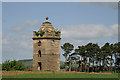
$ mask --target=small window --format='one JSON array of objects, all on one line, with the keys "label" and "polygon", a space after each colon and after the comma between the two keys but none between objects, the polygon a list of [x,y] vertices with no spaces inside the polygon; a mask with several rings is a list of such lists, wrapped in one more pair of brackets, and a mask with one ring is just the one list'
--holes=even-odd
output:
[{"label": "small window", "polygon": [[41,51],[39,49],[38,53],[38,57],[41,57]]},{"label": "small window", "polygon": [[38,46],[41,46],[41,41],[39,41],[38,44]]}]

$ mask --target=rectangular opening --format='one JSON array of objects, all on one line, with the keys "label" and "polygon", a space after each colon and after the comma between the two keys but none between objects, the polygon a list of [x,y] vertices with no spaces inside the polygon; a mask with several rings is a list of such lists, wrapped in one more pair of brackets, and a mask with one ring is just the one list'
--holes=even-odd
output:
[{"label": "rectangular opening", "polygon": [[41,57],[41,51],[39,49],[38,53],[38,57]]},{"label": "rectangular opening", "polygon": [[38,69],[39,71],[42,70],[42,63],[40,62],[38,62]]}]

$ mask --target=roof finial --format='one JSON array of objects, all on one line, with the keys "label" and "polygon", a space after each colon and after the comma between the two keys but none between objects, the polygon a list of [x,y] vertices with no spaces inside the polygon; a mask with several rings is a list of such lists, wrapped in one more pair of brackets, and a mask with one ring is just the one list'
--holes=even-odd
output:
[{"label": "roof finial", "polygon": [[48,20],[48,17],[46,17],[46,20]]}]

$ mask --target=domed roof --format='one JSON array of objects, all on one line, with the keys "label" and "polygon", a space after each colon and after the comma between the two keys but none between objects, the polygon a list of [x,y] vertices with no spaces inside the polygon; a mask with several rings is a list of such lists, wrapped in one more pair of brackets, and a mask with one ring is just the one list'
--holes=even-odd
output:
[{"label": "domed roof", "polygon": [[46,17],[46,21],[42,23],[42,24],[39,31],[54,31],[55,30],[51,23],[49,22],[48,21],[48,17]]}]

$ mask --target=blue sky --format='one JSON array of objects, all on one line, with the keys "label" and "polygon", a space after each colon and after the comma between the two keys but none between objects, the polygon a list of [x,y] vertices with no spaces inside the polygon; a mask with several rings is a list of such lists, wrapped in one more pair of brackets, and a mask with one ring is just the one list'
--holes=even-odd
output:
[{"label": "blue sky", "polygon": [[[38,2],[40,3],[34,2],[35,3],[29,2],[24,3],[18,2],[20,3],[3,3],[3,19],[5,18],[6,20],[6,17],[8,22],[9,20],[10,25],[14,25],[15,23],[19,23],[25,20],[38,20],[43,21],[43,19],[47,16],[49,16],[51,21],[55,26],[58,25],[69,25],[86,24],[102,24],[109,25],[113,24],[117,22],[117,10],[113,9],[109,7],[101,6],[90,3],[84,3],[80,2],[74,3],[56,3],[46,3]],[[112,3],[107,3],[110,4]]]},{"label": "blue sky", "polygon": [[[3,34],[2,41],[2,58],[4,62],[7,59],[11,60],[16,59],[16,60],[25,59],[31,59],[33,55],[32,48],[32,31],[37,30],[39,30],[41,24],[45,21],[45,17],[48,16],[50,21],[55,28],[61,29],[62,33],[61,46],[66,42],[68,42],[72,43],[75,47],[75,48],[79,45],[84,45],[90,42],[97,43],[101,46],[105,44],[107,42],[114,43],[118,41],[118,37],[117,33],[118,29],[118,14],[117,3],[113,3],[105,2],[101,3],[97,3],[69,2],[58,2],[60,3],[52,2],[48,3],[47,1],[46,3],[40,2],[15,2],[11,3],[7,2],[3,2],[2,5],[2,25],[3,23],[2,32],[2,36]],[[61,49],[61,60],[64,60],[64,57],[62,55],[63,51]]]}]

